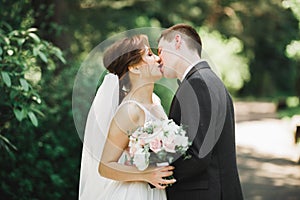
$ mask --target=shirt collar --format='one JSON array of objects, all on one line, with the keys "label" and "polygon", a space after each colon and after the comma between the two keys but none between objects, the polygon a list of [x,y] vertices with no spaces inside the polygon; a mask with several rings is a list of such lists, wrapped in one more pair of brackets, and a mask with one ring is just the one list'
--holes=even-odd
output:
[{"label": "shirt collar", "polygon": [[198,60],[195,62],[189,65],[185,71],[183,75],[181,81],[180,79],[181,83],[185,78],[189,71],[197,64],[202,61],[204,60],[201,59],[199,60]]}]

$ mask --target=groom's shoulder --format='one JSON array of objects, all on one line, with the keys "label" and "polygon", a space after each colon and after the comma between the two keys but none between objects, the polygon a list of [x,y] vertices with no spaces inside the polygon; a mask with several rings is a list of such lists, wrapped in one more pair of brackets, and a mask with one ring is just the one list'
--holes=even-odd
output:
[{"label": "groom's shoulder", "polygon": [[205,69],[211,69],[210,65],[209,65],[208,61],[204,60],[199,61],[194,67],[198,70]]}]

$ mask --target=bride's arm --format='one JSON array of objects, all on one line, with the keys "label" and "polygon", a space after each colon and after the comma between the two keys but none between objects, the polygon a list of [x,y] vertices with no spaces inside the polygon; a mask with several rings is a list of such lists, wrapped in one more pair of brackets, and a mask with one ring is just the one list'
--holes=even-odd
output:
[{"label": "bride's arm", "polygon": [[107,139],[103,151],[101,160],[99,164],[99,173],[104,177],[115,180],[120,181],[144,181],[150,183],[156,187],[160,189],[164,189],[166,187],[159,184],[171,184],[175,182],[175,180],[166,180],[162,177],[167,177],[173,174],[173,167],[171,166],[155,168],[150,168],[143,171],[139,171],[135,166],[129,166],[118,163],[118,161],[124,150],[128,147],[129,139],[127,133],[128,130],[133,130],[144,121],[144,116],[143,112],[139,108],[134,105],[129,104],[122,107],[118,112],[114,118],[111,124]]}]

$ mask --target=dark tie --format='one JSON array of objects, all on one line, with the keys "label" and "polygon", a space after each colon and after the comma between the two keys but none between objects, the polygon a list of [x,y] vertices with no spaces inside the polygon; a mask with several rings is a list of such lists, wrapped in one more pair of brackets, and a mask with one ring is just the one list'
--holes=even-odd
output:
[{"label": "dark tie", "polygon": [[182,85],[181,84],[181,82],[178,78],[177,81],[178,86]]}]

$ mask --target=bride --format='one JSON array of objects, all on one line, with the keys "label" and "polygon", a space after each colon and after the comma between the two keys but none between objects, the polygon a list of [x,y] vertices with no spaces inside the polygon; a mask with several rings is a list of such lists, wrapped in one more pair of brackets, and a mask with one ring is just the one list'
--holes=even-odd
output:
[{"label": "bride", "polygon": [[[158,98],[153,92],[154,86],[154,82],[160,79],[162,75],[159,64],[159,58],[153,54],[150,48],[147,36],[143,35],[137,35],[132,37],[128,37],[116,42],[106,50],[103,59],[104,65],[110,73],[106,75],[102,84],[98,90],[92,105],[90,109],[86,125],[82,154],[79,194],[79,199],[86,200],[166,200],[165,185],[175,183],[176,179],[166,180],[163,178],[172,175],[174,167],[170,166],[160,167],[148,167],[145,171],[140,171],[133,165],[129,161],[128,156],[129,132],[134,130],[149,120],[162,119],[167,118]],[[150,184],[156,188],[151,189]]]}]

